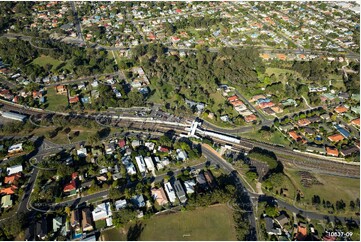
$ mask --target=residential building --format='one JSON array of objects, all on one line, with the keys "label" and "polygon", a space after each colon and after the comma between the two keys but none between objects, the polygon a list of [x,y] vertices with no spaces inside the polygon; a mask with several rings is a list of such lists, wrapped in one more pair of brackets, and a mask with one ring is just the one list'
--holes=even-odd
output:
[{"label": "residential building", "polygon": [[344,138],[344,136],[340,134],[335,134],[328,137],[328,139],[332,142],[338,142],[343,140]]},{"label": "residential building", "polygon": [[16,165],[9,167],[6,169],[7,173],[8,176],[9,174],[9,176],[23,171],[23,166],[21,165]]},{"label": "residential building", "polygon": [[346,157],[356,153],[360,151],[358,147],[354,146],[350,146],[352,147],[348,147],[341,149],[341,151],[340,152],[342,156]]},{"label": "residential building", "polygon": [[92,224],[92,218],[91,213],[89,208],[84,208],[82,211],[82,228],[83,232],[86,231],[92,231],[94,228]]},{"label": "residential building", "polygon": [[339,151],[336,149],[338,148],[326,147],[326,153],[327,155],[337,157],[339,155]]},{"label": "residential building", "polygon": [[165,193],[163,188],[162,187],[160,188],[152,188],[151,191],[152,196],[155,201],[161,206],[167,205],[168,204],[168,200]]},{"label": "residential building", "polygon": [[12,198],[11,200],[11,195],[5,195],[1,197],[1,208],[6,208],[4,209],[11,207],[12,207],[13,203]]},{"label": "residential building", "polygon": [[176,150],[177,156],[177,160],[182,161],[186,161],[184,160],[188,159],[188,157],[186,152],[180,149],[178,149]]},{"label": "residential building", "polygon": [[205,172],[204,170],[204,175],[207,182],[209,186],[209,187],[214,188],[216,185],[214,178],[211,172],[207,170]]},{"label": "residential building", "polygon": [[22,143],[18,143],[20,144],[17,144],[10,146],[8,150],[8,154],[12,155],[13,154],[19,153],[23,151]]},{"label": "residential building", "polygon": [[155,170],[154,164],[152,158],[150,157],[145,157],[144,160],[147,168],[149,172],[151,172]]},{"label": "residential building", "polygon": [[275,219],[276,222],[283,228],[284,225],[289,223],[291,221],[284,215],[286,214],[283,214],[281,215],[276,218]]},{"label": "residential building", "polygon": [[269,217],[266,217],[264,218],[266,226],[266,231],[268,235],[281,235],[282,233],[282,232],[279,228],[275,228],[274,225],[273,219]]},{"label": "residential building", "polygon": [[52,224],[52,228],[54,232],[57,232],[63,227],[64,223],[64,218],[62,216],[58,216],[54,218],[53,217]]},{"label": "residential building", "polygon": [[170,202],[173,203],[176,201],[176,195],[170,182],[168,182],[164,184],[165,190],[169,199]]},{"label": "residential building", "polygon": [[79,211],[80,210],[76,209],[72,211],[71,212],[70,223],[71,227],[75,228],[76,227],[80,226],[80,216]]},{"label": "residential building", "polygon": [[186,193],[185,193],[183,188],[179,180],[176,180],[173,184],[173,186],[177,196],[181,203],[185,203],[187,200]]},{"label": "residential building", "polygon": [[119,211],[121,209],[126,207],[127,206],[127,202],[124,198],[123,200],[119,200],[115,201],[114,205],[115,205],[116,210]]},{"label": "residential building", "polygon": [[185,188],[186,188],[186,192],[187,194],[191,194],[194,193],[194,187],[196,186],[196,182],[192,179],[190,180],[188,180],[184,182]]},{"label": "residential building", "polygon": [[135,158],[138,168],[140,172],[141,173],[145,173],[146,171],[146,166],[144,161],[143,156],[136,156]]},{"label": "residential building", "polygon": [[138,208],[146,207],[145,206],[145,202],[144,198],[142,194],[138,195],[136,195],[131,198],[131,202]]},{"label": "residential building", "polygon": [[110,204],[109,202],[105,202],[105,203],[98,204],[94,209],[92,213],[93,219],[94,221],[103,220],[104,220],[112,216],[111,207],[110,209]]}]

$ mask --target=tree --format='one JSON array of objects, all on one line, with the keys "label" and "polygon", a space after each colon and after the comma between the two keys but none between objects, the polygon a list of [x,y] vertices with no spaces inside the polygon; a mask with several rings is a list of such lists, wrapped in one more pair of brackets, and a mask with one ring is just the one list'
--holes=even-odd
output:
[{"label": "tree", "polygon": [[129,222],[136,219],[137,213],[129,208],[125,208],[115,213],[113,213],[113,224],[118,228],[123,226]]},{"label": "tree", "polygon": [[279,212],[277,207],[273,206],[268,206],[265,208],[265,212],[268,216],[273,218],[279,216]]}]

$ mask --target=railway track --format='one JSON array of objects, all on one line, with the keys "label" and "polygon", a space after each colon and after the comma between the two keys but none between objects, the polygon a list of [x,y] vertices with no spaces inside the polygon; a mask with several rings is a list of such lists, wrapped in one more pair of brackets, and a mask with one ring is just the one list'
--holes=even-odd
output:
[{"label": "railway track", "polygon": [[[359,178],[360,174],[360,166],[349,163],[342,163],[333,161],[326,158],[318,157],[316,158],[303,153],[296,153],[292,150],[285,147],[281,147],[265,143],[258,142],[240,137],[240,144],[230,144],[236,149],[249,151],[255,147],[258,147],[273,151],[285,166],[296,166],[298,169],[309,170],[336,175]],[[104,125],[112,127],[126,128],[130,130],[137,130],[147,132],[166,132],[172,130],[178,135],[187,133],[183,127],[177,127],[173,124],[161,123],[149,123],[131,120],[127,120],[123,118],[114,120],[110,117],[103,119],[107,122]],[[63,115],[70,115],[68,114],[50,112],[40,109],[26,108],[17,104],[13,104],[3,100],[0,100],[1,103],[4,103],[2,109],[6,111],[14,111],[20,113],[37,116],[41,118],[44,115],[54,114]],[[84,115],[75,115],[81,118],[86,118],[96,120],[96,116]],[[221,144],[228,144],[226,141],[215,138],[213,140]]]}]

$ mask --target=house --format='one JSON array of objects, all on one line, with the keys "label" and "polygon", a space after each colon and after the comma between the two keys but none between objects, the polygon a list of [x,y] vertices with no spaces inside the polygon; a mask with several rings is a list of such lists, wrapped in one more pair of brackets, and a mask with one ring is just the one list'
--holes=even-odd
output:
[{"label": "house", "polygon": [[135,148],[141,145],[141,141],[137,140],[133,140],[131,144],[132,147]]},{"label": "house", "polygon": [[306,118],[307,119],[301,119],[297,121],[299,122],[297,122],[299,127],[303,127],[308,125],[312,122]]},{"label": "house", "polygon": [[146,207],[145,206],[145,202],[144,198],[142,194],[138,195],[136,195],[131,198],[131,202],[138,208]]},{"label": "house", "polygon": [[111,207],[110,209],[110,204],[109,202],[105,202],[105,203],[98,204],[95,208],[92,213],[93,219],[93,221],[104,220],[112,216]]},{"label": "house", "polygon": [[346,138],[348,138],[350,136],[350,132],[345,129],[339,125],[337,125],[339,124],[335,125],[335,127],[340,134]]},{"label": "house", "polygon": [[335,112],[339,114],[340,114],[344,113],[348,111],[348,108],[343,105],[340,105],[334,109]]},{"label": "house", "polygon": [[176,196],[172,186],[171,186],[170,182],[168,182],[164,184],[165,190],[169,199],[170,202],[173,203],[176,201]]},{"label": "house", "polygon": [[340,152],[342,156],[346,157],[358,152],[359,152],[359,148],[358,148],[355,146],[350,146],[352,147],[348,147],[341,149],[341,151]]},{"label": "house", "polygon": [[250,122],[256,121],[257,119],[257,117],[253,114],[249,115],[248,115],[244,117],[245,121],[245,122],[249,123]]},{"label": "house", "polygon": [[305,134],[311,135],[315,135],[316,134],[315,130],[311,129],[313,128],[305,127],[304,130]]},{"label": "house", "polygon": [[325,121],[330,120],[330,118],[329,114],[323,114],[320,116],[322,120],[327,120]]},{"label": "house", "polygon": [[275,219],[276,222],[282,227],[286,224],[288,224],[290,222],[288,218],[283,214],[281,215],[276,218]]},{"label": "house", "polygon": [[192,179],[190,180],[188,180],[184,182],[185,188],[186,188],[186,192],[187,194],[191,194],[194,193],[194,187],[196,186],[196,182]]},{"label": "house", "polygon": [[294,131],[289,131],[288,133],[291,138],[298,142],[300,142],[298,141],[304,142],[303,138],[300,136]]},{"label": "house", "polygon": [[326,147],[326,153],[327,155],[336,157],[340,154],[339,153],[337,149],[338,148]]},{"label": "house", "polygon": [[332,142],[338,142],[343,140],[344,138],[344,136],[340,134],[335,134],[328,137],[328,139]]},{"label": "house", "polygon": [[11,195],[15,194],[15,192],[18,188],[16,186],[12,185],[9,187],[0,189],[0,194]]},{"label": "house", "polygon": [[295,237],[296,240],[305,240],[305,239],[307,236],[307,229],[306,224],[305,224],[301,222],[300,222],[297,228],[297,233]]},{"label": "house", "polygon": [[56,86],[56,93],[59,94],[66,94],[67,92],[67,87],[64,85],[60,85]]},{"label": "house", "polygon": [[71,227],[75,228],[76,227],[80,226],[80,217],[79,210],[77,209],[71,211],[70,223]]},{"label": "house", "polygon": [[22,143],[18,143],[20,144],[17,144],[10,146],[8,150],[8,154],[12,155],[13,154],[20,153],[18,152],[23,152],[23,150]]},{"label": "house", "polygon": [[87,155],[87,151],[85,147],[81,146],[78,150],[77,148],[77,152],[76,150],[78,156],[81,157],[86,157]]},{"label": "house", "polygon": [[54,232],[58,232],[63,226],[64,222],[64,218],[60,216],[56,216],[58,217],[53,218],[52,223],[52,228]]},{"label": "house", "polygon": [[211,172],[207,170],[205,171],[204,172],[204,176],[209,186],[209,187],[214,188],[216,185],[214,178]]},{"label": "house", "polygon": [[356,118],[358,119],[353,119],[351,122],[351,124],[355,126],[360,127],[360,118]]},{"label": "house", "polygon": [[155,144],[152,142],[145,142],[144,146],[145,146],[151,151],[153,151],[155,147]]},{"label": "house", "polygon": [[75,180],[71,180],[69,183],[64,186],[63,191],[65,193],[70,193],[71,195],[75,194],[76,190],[76,182]]},{"label": "house", "polygon": [[323,146],[307,146],[306,151],[311,152],[319,153],[322,154],[326,154],[325,149]]},{"label": "house", "polygon": [[150,157],[145,157],[144,160],[147,168],[149,172],[151,172],[155,170],[154,164],[152,158]]},{"label": "house", "polygon": [[23,171],[23,166],[21,165],[16,165],[9,167],[6,169],[7,173],[7,175],[10,175],[8,176],[15,174],[16,174]]},{"label": "house", "polygon": [[186,161],[184,160],[188,159],[188,157],[186,152],[180,149],[178,149],[176,150],[177,156],[177,160],[182,161]]},{"label": "house", "polygon": [[264,218],[266,226],[266,231],[268,235],[281,235],[282,233],[280,229],[279,228],[275,228],[274,225],[273,219],[269,217],[266,217]]},{"label": "house", "polygon": [[146,167],[145,162],[143,158],[143,156],[136,156],[135,158],[138,168],[140,172],[141,173],[145,173],[146,171]]},{"label": "house", "polygon": [[126,207],[127,206],[127,202],[124,198],[124,200],[119,200],[115,201],[114,205],[115,205],[116,210],[119,211],[121,209]]},{"label": "house", "polygon": [[203,173],[199,173],[196,178],[197,183],[201,185],[207,184],[206,178],[204,177]]},{"label": "house", "polygon": [[48,228],[47,221],[45,216],[43,216],[41,220],[37,221],[36,226],[36,233],[37,237],[41,239],[41,240],[45,240],[47,236],[48,232]]},{"label": "house", "polygon": [[229,120],[229,119],[228,115],[224,115],[219,118],[224,122],[228,122]]},{"label": "house", "polygon": [[151,193],[153,198],[160,206],[164,206],[164,205],[168,204],[168,200],[166,196],[163,188],[162,187],[160,188],[153,188],[151,189]]},{"label": "house", "polygon": [[16,185],[18,181],[21,177],[21,173],[17,173],[9,176],[6,176],[4,179],[4,183],[7,184],[12,184]]},{"label": "house", "polygon": [[173,184],[173,186],[177,196],[181,203],[185,203],[187,200],[186,193],[185,193],[183,188],[179,180],[176,180]]},{"label": "house", "polygon": [[4,209],[11,207],[12,207],[13,203],[11,197],[11,195],[6,195],[2,197],[1,200],[1,208],[6,208]]},{"label": "house", "polygon": [[69,97],[69,103],[71,104],[78,103],[80,100],[78,96],[74,96],[76,97]]},{"label": "house", "polygon": [[163,146],[159,146],[158,149],[158,151],[165,153],[169,153],[170,149],[167,147]]},{"label": "house", "polygon": [[121,148],[125,147],[126,143],[125,139],[122,139],[118,141],[118,146]]},{"label": "house", "polygon": [[92,231],[94,228],[92,224],[92,218],[91,213],[89,208],[84,208],[82,211],[82,228],[83,232],[86,231]]}]

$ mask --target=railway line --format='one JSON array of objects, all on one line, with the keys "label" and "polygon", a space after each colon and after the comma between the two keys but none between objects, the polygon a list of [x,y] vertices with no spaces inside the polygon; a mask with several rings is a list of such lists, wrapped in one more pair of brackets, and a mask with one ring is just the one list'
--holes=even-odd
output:
[{"label": "railway line", "polygon": [[[255,141],[243,138],[240,138],[239,144],[231,143],[232,147],[238,150],[249,151],[255,147],[259,147],[265,149],[273,151],[284,165],[284,166],[295,167],[298,169],[307,170],[334,175],[344,176],[356,178],[360,178],[360,166],[350,163],[340,163],[327,158],[318,157],[316,158],[305,153],[295,152],[288,148]],[[129,130],[135,130],[147,132],[162,132],[173,131],[176,135],[186,134],[185,125],[181,123],[178,127],[175,123],[167,122],[148,122],[140,120],[127,120],[127,117],[121,117],[115,118],[109,115],[104,114],[100,121],[102,125],[113,127],[126,128]],[[61,115],[71,115],[67,113],[51,112],[39,109],[27,108],[21,105],[15,104],[2,100],[0,102],[4,104],[2,109],[6,111],[13,111],[24,114],[40,117],[46,117],[42,115],[54,114]],[[75,117],[97,120],[97,115],[74,114]],[[222,145],[230,143],[216,138],[211,138]]]},{"label": "railway line", "polygon": [[[297,153],[297,157],[295,159],[295,152],[287,148],[274,146],[267,144],[253,142],[247,139],[241,139],[240,144],[231,144],[233,149],[241,151],[249,151],[255,147],[259,147],[267,149],[273,151],[277,156],[284,166],[292,168],[296,168],[299,170],[303,170],[312,171],[318,173],[341,176],[355,178],[360,178],[360,173],[359,166],[351,164],[335,162],[329,160],[316,158],[311,157],[306,154],[301,153]],[[144,132],[158,132],[163,133],[171,130],[178,135],[187,133],[184,129],[175,127],[170,125],[150,124],[142,124],[126,121],[124,121],[120,123],[119,122],[117,127],[125,127],[131,130],[144,130]],[[222,145],[230,144],[223,140],[215,138],[212,139]]]}]

